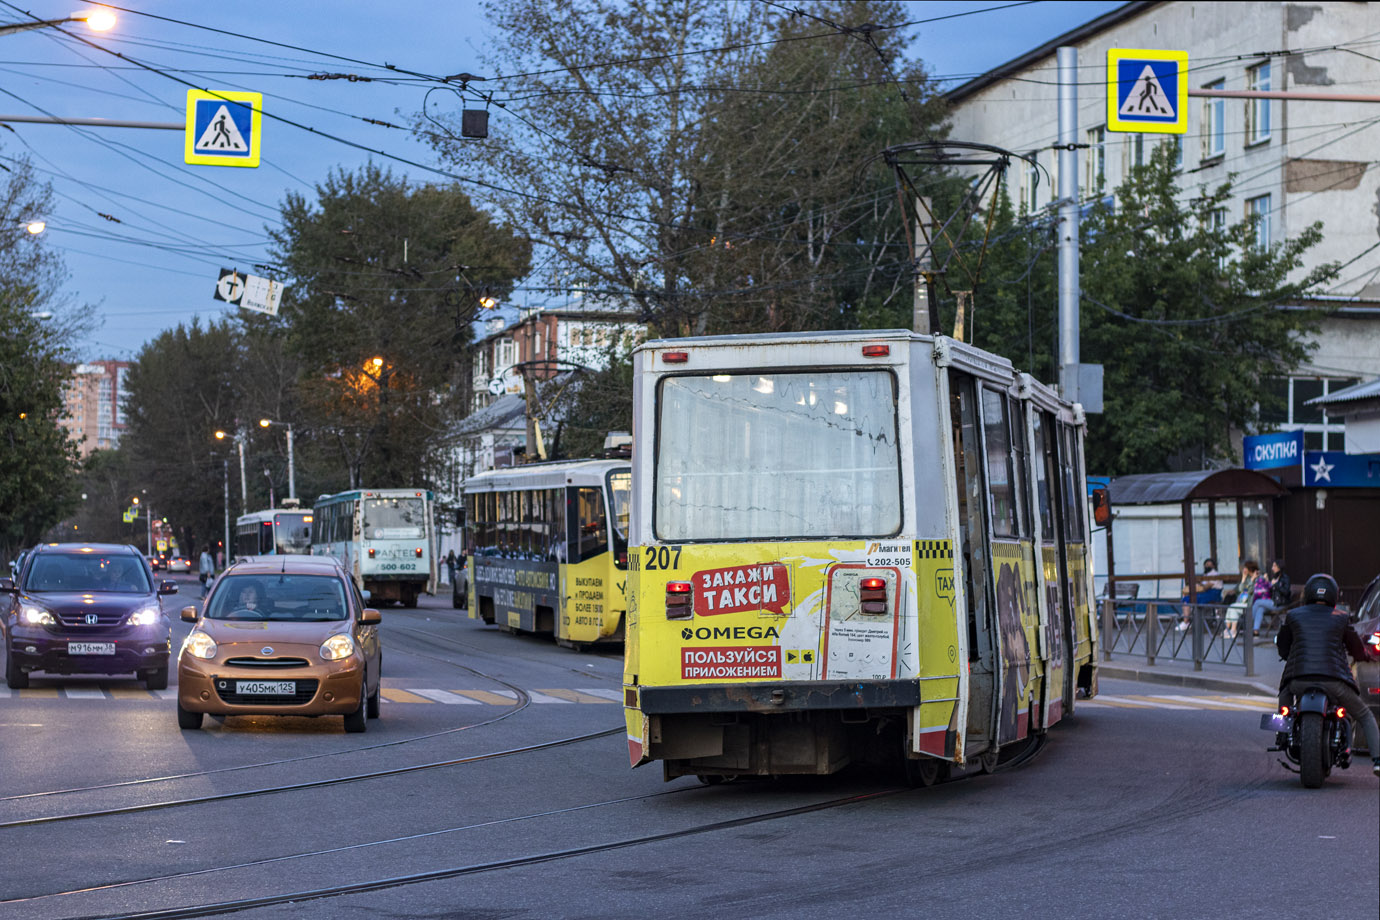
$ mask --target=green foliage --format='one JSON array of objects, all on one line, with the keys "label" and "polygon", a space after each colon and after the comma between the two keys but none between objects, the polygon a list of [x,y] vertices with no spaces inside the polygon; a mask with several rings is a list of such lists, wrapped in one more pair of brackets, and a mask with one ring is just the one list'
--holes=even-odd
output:
[{"label": "green foliage", "polygon": [[35,542],[75,505],[76,448],[59,422],[64,414],[62,395],[74,357],[67,344],[81,317],[51,316],[46,319],[36,315],[62,309],[53,296],[64,275],[60,261],[42,245],[42,239],[25,232],[24,221],[51,209],[50,189],[35,182],[27,161],[17,160],[0,188],[0,469],[0,557],[9,558],[17,550]]},{"label": "green foliage", "polygon": [[[1088,469],[1109,475],[1200,467],[1209,459],[1230,459],[1230,431],[1257,427],[1266,378],[1288,375],[1308,354],[1308,337],[1317,331],[1320,313],[1289,305],[1336,274],[1332,264],[1303,272],[1302,255],[1321,240],[1321,225],[1307,227],[1295,238],[1258,250],[1253,219],[1214,229],[1215,215],[1226,214],[1232,183],[1201,190],[1184,204],[1169,145],[1165,144],[1116,191],[1115,206],[1098,205],[1082,223],[1080,332],[1082,362],[1104,365],[1105,413],[1089,417]],[[1048,226],[1013,225],[1008,208],[1001,217],[991,263],[976,299],[976,343],[1027,366],[1043,380],[1053,380],[1057,294],[1052,233]]]},{"label": "green foliage", "polygon": [[438,438],[452,412],[464,399],[463,350],[482,293],[502,297],[528,268],[531,250],[511,229],[498,225],[455,188],[415,186],[371,165],[355,173],[334,172],[317,189],[316,202],[291,193],[282,206],[282,227],[274,232],[278,258],[291,278],[278,320],[247,320],[246,328],[261,335],[285,332],[285,351],[272,355],[273,362],[295,362],[299,383],[300,431],[337,450],[344,485],[404,486],[422,483]]},{"label": "green foliage", "polygon": [[[126,377],[127,399],[125,409],[128,429],[120,448],[133,473],[129,479],[155,514],[168,519],[178,534],[183,549],[221,540],[224,527],[224,461],[236,468],[233,440],[218,441],[213,435],[218,429],[234,433],[241,399],[240,337],[231,320],[202,325],[198,321],[163,332],[141,348]],[[126,507],[130,496],[122,496],[114,514]],[[238,515],[238,495],[230,513]]]}]

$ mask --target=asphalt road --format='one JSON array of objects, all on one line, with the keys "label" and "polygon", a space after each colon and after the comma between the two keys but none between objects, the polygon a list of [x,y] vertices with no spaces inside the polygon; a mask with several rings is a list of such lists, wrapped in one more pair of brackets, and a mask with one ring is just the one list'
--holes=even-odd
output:
[{"label": "asphalt road", "polygon": [[689,778],[664,783],[656,766],[628,770],[618,697],[620,661],[611,655],[573,653],[542,640],[502,635],[427,597],[418,611],[384,610],[384,714],[362,735],[345,735],[339,719],[208,719],[199,732],[178,731],[172,702],[132,681],[34,678],[32,690],[0,694],[0,919],[72,918],[191,908],[184,916],[209,916],[209,905],[436,873],[435,879],[243,910],[233,916],[259,918],[833,917],[852,916],[1192,917],[1375,916],[1380,787],[1363,760],[1311,792],[1276,763],[1252,702],[1219,694],[1103,680],[1103,701],[1081,704],[1034,760],[1007,772],[905,791],[886,773],[855,770],[837,776],[704,787]]}]

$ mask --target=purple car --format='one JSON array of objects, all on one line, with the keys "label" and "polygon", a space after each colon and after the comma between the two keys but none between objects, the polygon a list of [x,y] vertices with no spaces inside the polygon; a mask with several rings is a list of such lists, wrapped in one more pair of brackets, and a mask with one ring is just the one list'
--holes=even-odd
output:
[{"label": "purple car", "polygon": [[146,559],[135,548],[118,544],[41,544],[26,554],[15,579],[0,578],[0,628],[5,636],[6,682],[11,689],[28,687],[31,671],[66,674],[137,674],[150,690],[167,688],[171,638],[170,619],[162,612],[159,596],[178,592],[174,581],[156,583]]}]

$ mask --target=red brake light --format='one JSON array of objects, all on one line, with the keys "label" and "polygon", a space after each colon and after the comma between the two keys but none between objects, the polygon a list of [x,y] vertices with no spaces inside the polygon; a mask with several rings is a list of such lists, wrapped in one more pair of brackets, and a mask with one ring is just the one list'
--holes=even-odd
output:
[{"label": "red brake light", "polygon": [[616,564],[622,567],[626,567],[628,560],[628,555],[626,551],[621,551],[617,553],[616,560]]},{"label": "red brake light", "polygon": [[876,576],[869,576],[859,579],[859,596],[861,613],[871,615],[885,615],[887,606],[887,583],[884,578]]},{"label": "red brake light", "polygon": [[1281,715],[1286,716],[1290,715],[1290,708],[1286,705],[1280,707]]},{"label": "red brake light", "polygon": [[668,594],[690,594],[694,588],[690,582],[675,581],[673,582],[668,582],[666,586],[666,590]]},{"label": "red brake light", "polygon": [[671,619],[690,619],[693,615],[693,586],[690,582],[675,581],[666,583],[666,618]]},{"label": "red brake light", "polygon": [[423,555],[423,548],[417,547],[415,550],[415,554],[417,558],[421,558]]},{"label": "red brake light", "polygon": [[376,549],[372,547],[368,549],[368,554],[370,558],[374,558],[376,555]]},{"label": "red brake light", "polygon": [[688,359],[688,353],[681,351],[671,351],[662,353],[662,358],[664,363],[686,363]]},{"label": "red brake light", "polygon": [[877,577],[869,577],[861,580],[860,587],[865,590],[870,590],[885,589],[885,584],[884,579]]},{"label": "red brake light", "polygon": [[1336,712],[1337,718],[1341,719],[1346,717],[1346,711],[1344,707],[1339,706]]},{"label": "red brake light", "polygon": [[890,352],[889,345],[883,344],[875,344],[871,345],[864,345],[862,348],[862,353],[864,357],[881,357],[888,356]]}]

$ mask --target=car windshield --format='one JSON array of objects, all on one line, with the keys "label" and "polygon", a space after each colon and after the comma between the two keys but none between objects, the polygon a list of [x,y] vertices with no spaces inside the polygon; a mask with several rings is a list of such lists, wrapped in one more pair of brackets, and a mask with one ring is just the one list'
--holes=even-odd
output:
[{"label": "car windshield", "polygon": [[390,539],[413,540],[423,538],[425,522],[424,503],[420,498],[382,498],[365,500],[364,505],[364,537],[369,540]]},{"label": "car windshield", "polygon": [[80,593],[97,592],[143,594],[150,593],[153,587],[140,560],[132,556],[110,556],[93,552],[40,554],[33,560],[24,587],[31,592],[59,593],[68,592]]},{"label": "car windshield", "polygon": [[332,576],[292,574],[236,575],[223,576],[215,588],[205,616],[213,620],[259,620],[319,622],[347,619],[348,609],[341,580]]}]

